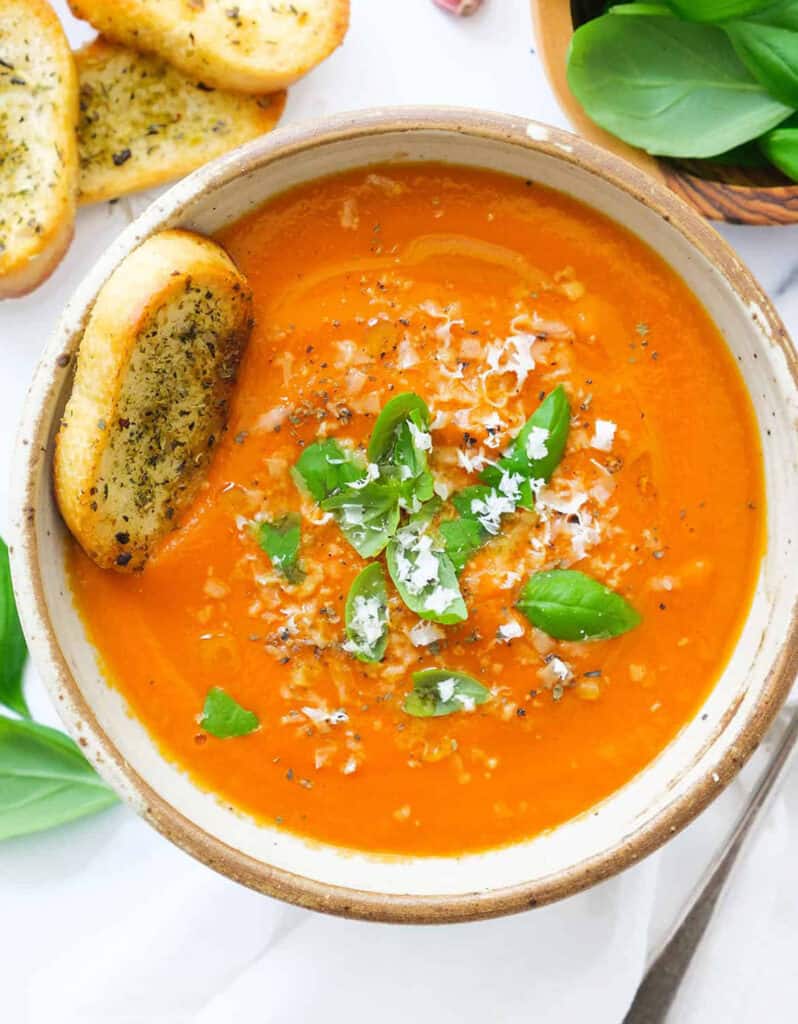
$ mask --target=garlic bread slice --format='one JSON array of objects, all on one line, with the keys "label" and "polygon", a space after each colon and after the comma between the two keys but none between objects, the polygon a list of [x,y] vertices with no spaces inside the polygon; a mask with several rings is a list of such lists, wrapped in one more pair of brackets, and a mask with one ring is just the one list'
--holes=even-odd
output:
[{"label": "garlic bread slice", "polygon": [[91,23],[103,36],[141,51],[158,54],[191,77],[213,87],[251,93],[266,93],[287,87],[326,58],[343,40],[349,21],[349,0],[207,0],[69,0],[73,14]]},{"label": "garlic bread slice", "polygon": [[64,520],[87,554],[100,566],[125,571],[142,568],[157,541],[176,527],[179,515],[193,499],[203,479],[226,421],[237,370],[251,327],[251,295],[246,281],[220,246],[213,241],[185,231],[167,230],[150,237],[121,263],[100,290],[80,344],[75,379],[56,440],[54,467],[56,497]]},{"label": "garlic bread slice", "polygon": [[31,291],[51,273],[68,247],[72,237],[76,200],[78,165],[75,132],[78,108],[77,78],[72,54],[58,19],[45,0],[0,0],[0,298],[19,296]]},{"label": "garlic bread slice", "polygon": [[79,79],[80,109],[78,132],[80,166],[79,203],[92,203],[151,187],[184,175],[220,155],[274,128],[285,106],[285,92],[254,96],[209,88],[180,72],[161,57],[141,54],[129,48],[99,38],[75,53]]}]

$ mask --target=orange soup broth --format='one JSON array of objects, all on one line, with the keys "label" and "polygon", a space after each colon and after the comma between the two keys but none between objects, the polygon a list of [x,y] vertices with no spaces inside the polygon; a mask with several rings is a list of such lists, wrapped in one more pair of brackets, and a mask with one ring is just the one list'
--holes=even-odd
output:
[{"label": "orange soup broth", "polygon": [[[532,836],[589,809],[641,771],[697,712],[730,655],[750,605],[763,546],[763,475],[757,429],[743,381],[717,329],[683,282],[655,253],[622,227],[562,194],[523,180],[462,168],[429,165],[368,168],[301,187],[268,203],[223,232],[220,239],[252,284],[256,322],[240,374],[230,420],[201,496],[141,573],[128,576],[100,570],[73,543],[68,558],[76,600],[109,677],[167,757],[231,806],[308,837],[362,850],[428,855],[478,850]],[[380,409],[392,394],[414,390],[428,402],[433,417],[431,465],[446,492],[478,481],[457,455],[498,457],[539,401],[559,383],[571,401],[572,423],[565,457],[549,485],[555,506],[582,495],[578,524],[556,509],[540,516],[520,511],[468,564],[460,580],[470,617],[429,647],[415,647],[407,634],[419,620],[403,606],[390,583],[391,635],[383,664],[360,664],[342,649],[348,586],[365,563],[293,482],[289,471],[304,447],[323,435],[365,444]],[[570,565],[618,589],[644,616],[641,626],[615,640],[557,643],[531,627],[513,606],[530,573]],[[492,689],[492,700],[475,710],[432,719],[411,718],[401,708],[413,670],[436,666],[466,671]],[[270,518],[301,511],[304,583],[292,586],[275,573],[248,526],[255,517]],[[261,728],[248,736],[219,740],[197,724],[206,694],[218,685],[260,718]],[[609,448],[595,447],[597,419],[617,425]],[[536,365],[520,369],[512,354],[526,346]],[[498,628],[514,621],[524,634],[506,641]],[[345,722],[318,720],[342,708]],[[490,345],[499,368],[487,372]]]}]

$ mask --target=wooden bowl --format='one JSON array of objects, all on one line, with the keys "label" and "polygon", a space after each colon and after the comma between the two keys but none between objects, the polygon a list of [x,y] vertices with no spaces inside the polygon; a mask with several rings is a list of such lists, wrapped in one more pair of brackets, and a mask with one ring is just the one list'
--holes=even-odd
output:
[{"label": "wooden bowl", "polygon": [[774,225],[798,223],[798,186],[775,169],[745,169],[711,164],[706,161],[669,160],[657,158],[630,146],[603,130],[588,117],[569,89],[566,77],[567,51],[574,28],[601,12],[604,6],[602,0],[531,0],[537,47],[550,83],[558,101],[575,129],[586,138],[622,156],[650,174],[686,201],[706,219],[737,224]]},{"label": "wooden bowl", "polygon": [[[724,788],[756,746],[790,690],[798,664],[798,516],[798,357],[767,297],[724,240],[685,203],[627,162],[574,135],[525,119],[478,111],[429,107],[378,110],[339,115],[319,123],[278,129],[198,170],[157,200],[108,247],[75,292],[44,352],[28,393],[12,469],[12,557],[15,592],[32,657],[68,729],[100,773],[151,824],[173,842],[213,868],[258,891],[319,910],[370,919],[405,922],[454,922],[515,912],[574,893],[633,864],[673,836]],[[212,235],[286,188],[375,162],[446,162],[499,171],[559,189],[621,223],[659,253],[680,274],[721,330],[744,376],[756,413],[765,466],[768,543],[752,608],[726,668],[695,717],[641,773],[590,811],[544,834],[499,848],[452,857],[377,856],[308,840],[245,816],[203,789],[164,756],[106,678],[74,603],[65,566],[66,529],[55,504],[52,483],[53,441],[71,385],[76,350],[99,288],[127,254],[158,229],[180,226]]]}]

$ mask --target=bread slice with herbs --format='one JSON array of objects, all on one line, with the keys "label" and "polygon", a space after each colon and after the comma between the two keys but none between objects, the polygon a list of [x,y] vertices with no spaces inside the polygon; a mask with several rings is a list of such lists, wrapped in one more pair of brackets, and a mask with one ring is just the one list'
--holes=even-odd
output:
[{"label": "bread slice with herbs", "polygon": [[125,571],[141,569],[158,540],[175,528],[180,514],[196,495],[225,426],[238,366],[251,328],[251,294],[246,281],[219,244],[182,230],[167,230],[151,236],[119,265],[100,290],[79,347],[75,379],[56,440],[54,467],[56,497],[64,520],[87,554],[100,566]]},{"label": "bread slice with herbs", "polygon": [[19,296],[31,291],[51,273],[68,247],[72,237],[76,200],[78,165],[75,131],[78,108],[77,78],[72,54],[58,19],[45,0],[0,0],[0,298]]},{"label": "bread slice with herbs", "polygon": [[99,38],[75,53],[79,79],[80,111],[78,130],[80,166],[79,202],[96,202],[164,183],[185,174],[241,144],[275,128],[285,104],[285,92],[253,96],[214,89],[188,77],[160,57],[141,54],[129,48]]},{"label": "bread slice with herbs", "polygon": [[158,54],[191,77],[213,87],[251,93],[266,93],[287,87],[326,58],[343,40],[349,21],[349,0],[166,0],[69,0],[73,14],[91,23],[103,36],[141,51]]}]

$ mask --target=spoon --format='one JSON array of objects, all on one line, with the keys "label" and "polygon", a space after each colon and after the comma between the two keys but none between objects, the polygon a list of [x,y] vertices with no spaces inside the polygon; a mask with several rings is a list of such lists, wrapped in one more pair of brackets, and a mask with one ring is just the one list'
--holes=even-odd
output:
[{"label": "spoon", "polygon": [[762,820],[762,813],[768,806],[779,784],[785,779],[798,739],[798,708],[793,712],[781,740],[725,846],[719,851],[702,878],[693,898],[688,904],[666,943],[647,971],[622,1024],[664,1024],[677,992],[723,893],[727,889],[735,864],[754,832],[754,824]]}]

